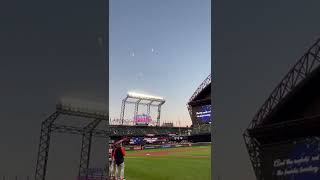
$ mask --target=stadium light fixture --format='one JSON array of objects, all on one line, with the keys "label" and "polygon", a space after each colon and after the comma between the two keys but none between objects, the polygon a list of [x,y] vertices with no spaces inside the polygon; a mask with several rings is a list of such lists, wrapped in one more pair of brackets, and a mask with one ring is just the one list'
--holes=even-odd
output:
[{"label": "stadium light fixture", "polygon": [[62,98],[64,99],[60,99],[60,102],[57,104],[57,108],[61,110],[68,111],[70,111],[82,113],[93,114],[101,116],[107,116],[108,114],[106,110],[107,109],[105,104],[102,104],[90,102],[85,102],[80,100],[74,99],[70,99]]},{"label": "stadium light fixture", "polygon": [[164,101],[164,98],[156,96],[149,95],[133,92],[128,92],[128,96],[134,98],[149,99],[159,100]]}]

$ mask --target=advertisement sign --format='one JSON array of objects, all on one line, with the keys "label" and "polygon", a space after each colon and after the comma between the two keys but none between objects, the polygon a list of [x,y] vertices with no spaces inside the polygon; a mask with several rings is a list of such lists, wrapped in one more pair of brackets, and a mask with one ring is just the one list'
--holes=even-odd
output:
[{"label": "advertisement sign", "polygon": [[165,148],[171,148],[173,146],[169,145],[163,145],[160,147]]},{"label": "advertisement sign", "polygon": [[136,145],[142,144],[143,142],[142,143],[143,139],[142,137],[132,137],[130,140],[129,144]]},{"label": "advertisement sign", "polygon": [[159,139],[157,138],[144,138],[144,141],[150,144],[151,144],[157,141]]},{"label": "advertisement sign", "polygon": [[133,146],[133,149],[136,150],[141,150],[141,146]]},{"label": "advertisement sign", "polygon": [[208,123],[211,122],[211,105],[203,105],[205,106],[196,107],[194,108],[195,112],[195,118],[199,121],[204,123]]},{"label": "advertisement sign", "polygon": [[144,146],[144,149],[155,149],[157,147],[153,146]]},{"label": "advertisement sign", "polygon": [[137,125],[148,125],[152,120],[150,115],[142,114],[143,115],[138,115],[134,116],[134,121],[136,124]]},{"label": "advertisement sign", "polygon": [[312,138],[307,138],[303,140],[293,141],[286,143],[268,146],[262,148],[262,159],[264,163],[262,163],[262,174],[265,179],[276,180],[292,180],[290,179],[299,180],[306,180],[304,179],[312,180],[316,180],[320,179],[320,137],[314,137]]}]

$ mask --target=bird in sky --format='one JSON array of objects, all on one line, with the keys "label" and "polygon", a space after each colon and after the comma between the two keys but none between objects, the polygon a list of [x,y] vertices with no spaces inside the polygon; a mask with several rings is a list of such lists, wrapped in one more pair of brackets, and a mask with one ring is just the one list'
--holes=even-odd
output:
[{"label": "bird in sky", "polygon": [[157,55],[160,53],[153,48],[151,48],[152,53],[156,54]]}]

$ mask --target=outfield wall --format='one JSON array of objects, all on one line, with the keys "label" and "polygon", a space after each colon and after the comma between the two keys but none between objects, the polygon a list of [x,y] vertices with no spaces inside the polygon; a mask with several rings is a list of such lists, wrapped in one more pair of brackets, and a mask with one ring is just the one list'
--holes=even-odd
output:
[{"label": "outfield wall", "polygon": [[196,143],[192,143],[176,144],[171,144],[155,145],[146,145],[142,147],[143,146],[135,146],[125,147],[127,151],[139,150],[146,149],[158,149],[175,148],[184,147],[201,146],[207,146],[211,145],[211,142],[200,142]]},{"label": "outfield wall", "polygon": [[192,143],[192,146],[211,146],[211,142],[198,142],[196,143]]}]

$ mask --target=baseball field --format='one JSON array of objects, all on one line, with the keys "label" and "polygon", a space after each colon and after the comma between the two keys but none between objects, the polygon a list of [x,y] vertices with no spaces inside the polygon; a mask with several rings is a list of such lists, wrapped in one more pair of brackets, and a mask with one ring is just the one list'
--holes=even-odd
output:
[{"label": "baseball field", "polygon": [[125,176],[126,180],[199,180],[207,180],[211,179],[211,146],[196,146],[194,147],[182,147],[178,148],[158,149],[135,151],[127,151],[125,162]]}]

